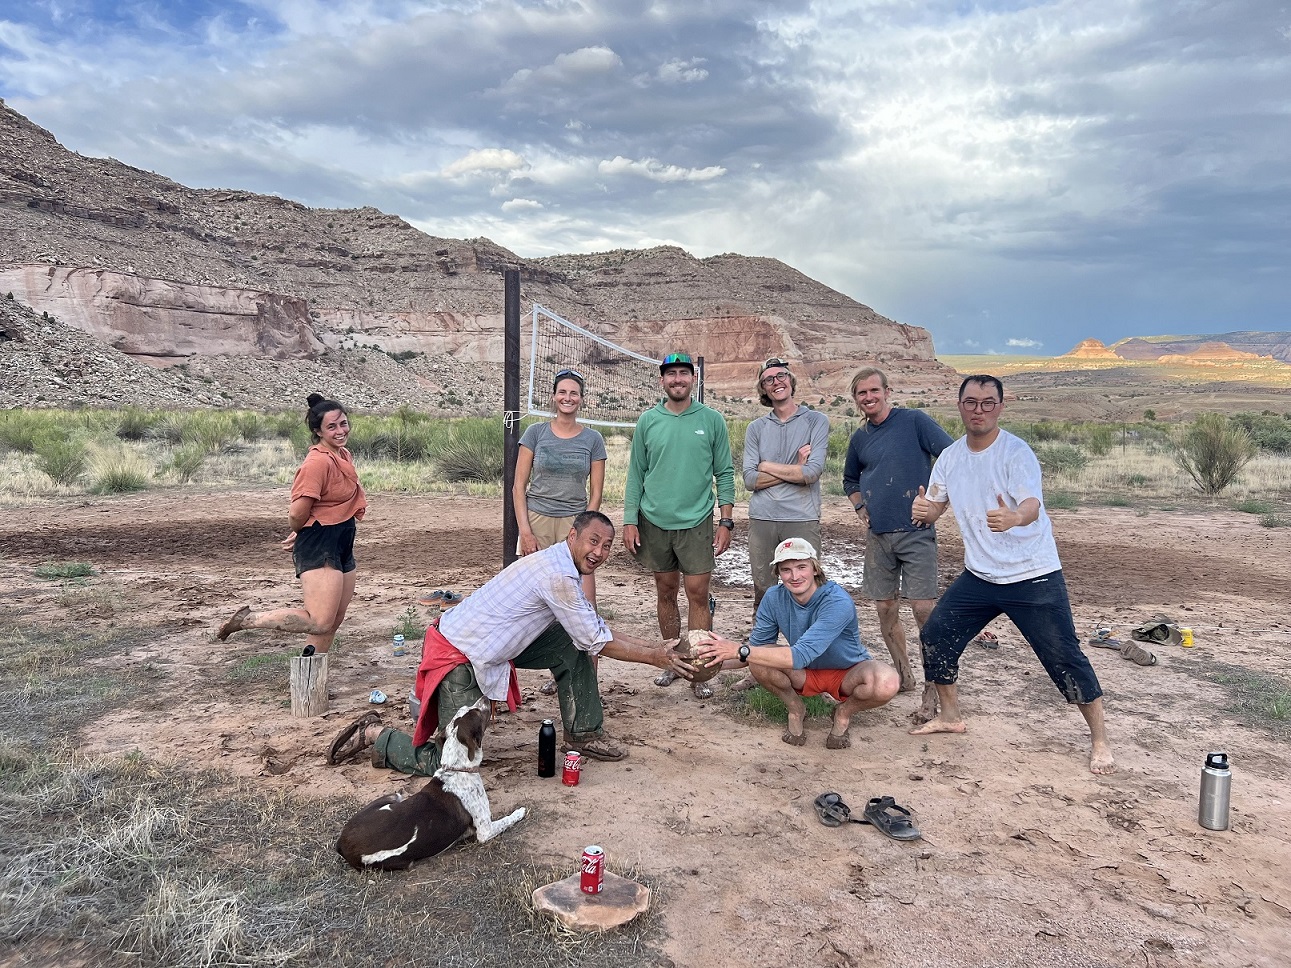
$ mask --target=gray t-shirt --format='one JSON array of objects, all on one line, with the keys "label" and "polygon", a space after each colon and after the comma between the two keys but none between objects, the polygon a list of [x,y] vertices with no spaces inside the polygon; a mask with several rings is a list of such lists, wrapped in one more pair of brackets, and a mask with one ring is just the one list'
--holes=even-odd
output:
[{"label": "gray t-shirt", "polygon": [[[749,519],[783,522],[820,521],[822,500],[819,480],[824,468],[828,447],[829,421],[826,415],[800,404],[788,420],[781,422],[773,411],[751,422],[746,431],[742,470],[745,486],[751,490],[748,513]],[[776,463],[796,464],[798,450],[805,444],[812,445],[811,455],[803,466],[804,484],[780,483],[758,490],[753,490],[758,476],[757,465],[764,460]]]},{"label": "gray t-shirt", "polygon": [[570,517],[588,509],[588,483],[592,462],[608,458],[604,441],[600,432],[584,427],[575,438],[563,439],[554,434],[548,422],[531,424],[520,438],[520,446],[530,449],[534,455],[529,485],[526,492],[526,502],[529,510],[550,517]]}]

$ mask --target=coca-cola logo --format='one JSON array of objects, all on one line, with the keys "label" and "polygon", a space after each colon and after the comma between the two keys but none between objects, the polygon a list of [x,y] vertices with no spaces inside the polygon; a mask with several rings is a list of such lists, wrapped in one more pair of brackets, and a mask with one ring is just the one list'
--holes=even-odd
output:
[{"label": "coca-cola logo", "polygon": [[600,864],[600,857],[596,855],[588,856],[584,854],[582,865],[582,873],[590,874],[594,874],[598,872]]}]

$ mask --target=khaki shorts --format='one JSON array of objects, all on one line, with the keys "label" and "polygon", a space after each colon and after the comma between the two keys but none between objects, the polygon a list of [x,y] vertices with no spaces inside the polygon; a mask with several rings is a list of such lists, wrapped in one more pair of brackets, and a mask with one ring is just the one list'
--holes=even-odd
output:
[{"label": "khaki shorts", "polygon": [[900,597],[916,600],[931,600],[937,598],[937,552],[934,533],[930,528],[917,530],[878,534],[870,533],[867,537],[862,588],[865,595],[872,600],[892,600]]},{"label": "khaki shorts", "polygon": [[640,544],[636,557],[639,563],[652,572],[680,572],[686,575],[711,574],[715,564],[713,549],[714,525],[712,517],[707,518],[692,528],[680,530],[664,530],[653,525],[643,516],[638,517]]},{"label": "khaki shorts", "polygon": [[[566,539],[573,525],[574,516],[558,517],[545,516],[533,511],[528,511],[528,521],[540,551]],[[517,554],[521,550],[518,538],[517,545]]]}]

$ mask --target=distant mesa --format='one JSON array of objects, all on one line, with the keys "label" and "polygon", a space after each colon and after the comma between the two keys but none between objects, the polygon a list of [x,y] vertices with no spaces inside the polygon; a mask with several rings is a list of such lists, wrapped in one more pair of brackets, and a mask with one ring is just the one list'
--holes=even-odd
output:
[{"label": "distant mesa", "polygon": [[1119,359],[1118,354],[1109,348],[1099,340],[1090,338],[1083,340],[1069,352],[1063,355],[1064,358],[1095,359]]},{"label": "distant mesa", "polygon": [[1157,357],[1157,362],[1166,363],[1180,363],[1251,360],[1260,359],[1260,354],[1237,350],[1222,341],[1208,341],[1187,352],[1165,354]]},{"label": "distant mesa", "polygon": [[1096,339],[1084,339],[1060,359],[1116,360],[1171,364],[1185,364],[1209,362],[1237,362],[1261,359],[1273,359],[1291,363],[1291,334],[1234,332],[1219,336],[1211,335],[1149,337],[1133,337],[1118,341],[1109,346]]}]

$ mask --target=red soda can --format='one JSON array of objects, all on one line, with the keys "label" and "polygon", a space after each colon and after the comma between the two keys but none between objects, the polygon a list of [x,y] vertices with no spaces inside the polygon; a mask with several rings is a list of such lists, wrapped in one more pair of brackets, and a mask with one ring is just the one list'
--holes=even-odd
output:
[{"label": "red soda can", "polygon": [[571,750],[566,752],[562,775],[563,784],[569,786],[576,786],[579,782],[582,764],[582,755],[577,751]]},{"label": "red soda can", "polygon": [[580,888],[583,893],[592,894],[602,893],[604,869],[604,850],[599,846],[593,845],[585,848],[582,855],[581,865]]}]

